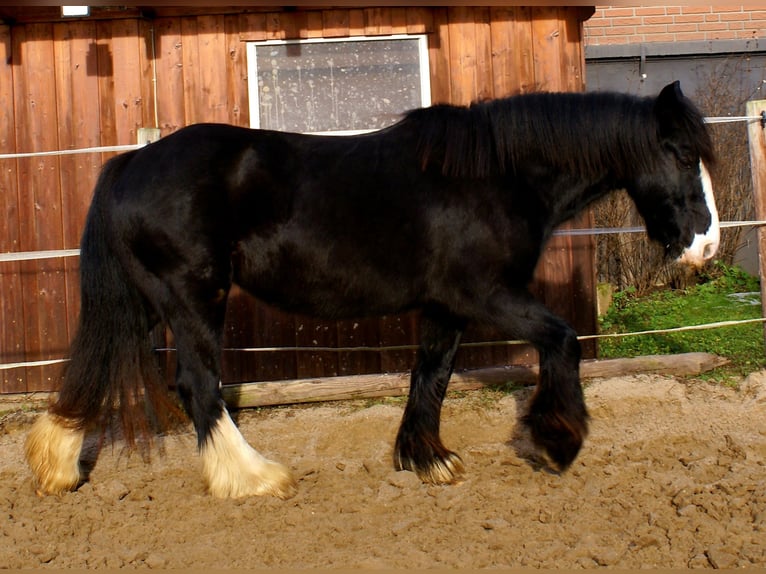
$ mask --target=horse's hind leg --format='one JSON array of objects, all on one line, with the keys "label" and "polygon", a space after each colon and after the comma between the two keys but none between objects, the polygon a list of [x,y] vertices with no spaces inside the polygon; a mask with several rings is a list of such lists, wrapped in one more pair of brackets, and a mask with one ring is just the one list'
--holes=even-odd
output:
[{"label": "horse's hind leg", "polygon": [[25,442],[25,454],[33,473],[37,495],[52,494],[60,494],[78,487],[83,478],[80,466],[80,457],[85,435],[85,431],[77,420],[73,421],[46,411],[36,420]]},{"label": "horse's hind leg", "polygon": [[463,463],[458,455],[443,446],[439,433],[441,408],[453,367],[463,326],[463,322],[447,316],[437,317],[424,314],[421,323],[421,342],[415,367],[412,371],[409,396],[397,437],[394,454],[394,463],[397,470],[412,470],[425,482],[440,484],[456,482],[464,472]]},{"label": "horse's hind leg", "polygon": [[194,296],[179,298],[182,303],[174,308],[174,313],[168,317],[177,347],[177,369],[176,380],[179,394],[186,410],[192,419],[197,434],[204,475],[210,493],[216,497],[231,498],[269,494],[282,498],[289,498],[296,493],[295,483],[288,469],[282,465],[265,458],[248,444],[230,417],[220,391],[220,355],[226,292],[222,289],[206,302],[204,298],[199,298],[198,309],[194,309]]}]

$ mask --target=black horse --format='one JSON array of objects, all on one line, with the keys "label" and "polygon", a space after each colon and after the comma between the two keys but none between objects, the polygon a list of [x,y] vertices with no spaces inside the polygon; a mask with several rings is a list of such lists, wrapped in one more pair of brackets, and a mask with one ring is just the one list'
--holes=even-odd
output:
[{"label": "black horse", "polygon": [[[532,297],[527,289],[543,247],[556,227],[611,190],[626,189],[644,219],[650,237],[661,243],[669,256],[697,266],[714,255],[718,245],[718,220],[707,168],[715,161],[711,140],[699,112],[674,83],[652,99],[612,93],[536,93],[459,107],[446,105],[414,110],[393,126],[371,134],[345,137],[312,136],[219,125],[192,125],[139,150],[117,156],[105,165],[95,190],[82,241],[80,323],[59,397],[31,430],[25,449],[39,493],[57,493],[76,488],[82,479],[79,460],[84,434],[101,426],[118,403],[129,440],[146,408],[143,401],[162,394],[164,382],[158,378],[148,331],[160,321],[172,330],[177,350],[177,387],[183,406],[194,423],[210,493],[222,497],[270,494],[286,498],[295,493],[295,484],[287,468],[262,456],[245,441],[227,413],[219,388],[221,343],[227,296],[234,282],[265,302],[285,310],[330,319],[390,314],[413,308],[422,311],[422,339],[394,452],[395,468],[415,471],[424,482],[452,483],[464,472],[461,459],[442,444],[439,432],[441,407],[462,333],[469,320],[492,325],[511,338],[528,340],[540,353],[539,383],[524,420],[536,444],[563,470],[574,460],[587,433],[587,414],[579,379],[580,348],[574,330]],[[156,405],[151,414],[160,416],[166,407]]]}]

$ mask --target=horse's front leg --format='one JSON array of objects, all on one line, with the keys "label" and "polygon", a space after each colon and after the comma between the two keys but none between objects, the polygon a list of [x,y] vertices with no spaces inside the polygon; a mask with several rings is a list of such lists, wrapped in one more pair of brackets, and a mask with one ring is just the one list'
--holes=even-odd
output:
[{"label": "horse's front leg", "polygon": [[464,323],[452,317],[424,314],[421,323],[421,342],[415,366],[412,372],[409,396],[397,437],[394,453],[394,463],[396,470],[412,470],[425,482],[439,484],[453,483],[460,479],[464,471],[463,463],[458,455],[444,447],[440,438],[440,414],[442,404],[453,368]]},{"label": "horse's front leg", "polygon": [[540,369],[537,387],[530,403],[529,410],[522,420],[529,427],[534,443],[545,450],[553,462],[562,470],[566,469],[576,457],[588,432],[588,415],[579,376],[579,366],[581,355],[580,345],[575,332],[567,323],[555,315],[528,293],[497,292],[488,307],[489,315],[485,317],[510,336],[528,341],[535,347],[539,354]]}]

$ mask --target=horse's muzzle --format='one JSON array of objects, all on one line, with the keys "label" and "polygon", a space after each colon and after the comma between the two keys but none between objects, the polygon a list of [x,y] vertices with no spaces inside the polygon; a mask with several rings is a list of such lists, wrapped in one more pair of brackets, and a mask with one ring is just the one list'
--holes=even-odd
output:
[{"label": "horse's muzzle", "polygon": [[720,242],[720,236],[717,226],[711,228],[706,234],[696,234],[692,243],[689,247],[684,250],[677,260],[679,263],[693,267],[701,267],[707,261],[713,258],[717,252]]}]

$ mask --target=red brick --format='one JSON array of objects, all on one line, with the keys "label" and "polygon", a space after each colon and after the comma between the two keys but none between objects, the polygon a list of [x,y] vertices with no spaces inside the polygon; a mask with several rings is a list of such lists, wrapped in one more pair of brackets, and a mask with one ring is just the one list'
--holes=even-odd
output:
[{"label": "red brick", "polygon": [[605,17],[624,17],[633,16],[635,12],[633,8],[605,8],[603,15]]},{"label": "red brick", "polygon": [[606,28],[605,32],[607,36],[632,36],[636,34],[636,30],[635,27],[627,26],[629,27],[618,27]]},{"label": "red brick", "polygon": [[725,13],[719,14],[721,21],[734,22],[741,22],[750,20],[750,13],[735,12],[730,13]]},{"label": "red brick", "polygon": [[721,13],[733,12],[742,13],[748,10],[748,8],[744,8],[741,6],[734,6],[736,5],[728,6],[724,5],[722,6],[713,6],[713,11]]},{"label": "red brick", "polygon": [[711,6],[682,6],[681,10],[682,14],[702,14],[709,13],[713,10]]},{"label": "red brick", "polygon": [[694,41],[705,40],[706,36],[704,32],[689,32],[687,33],[681,33],[675,34],[675,41]]},{"label": "red brick", "polygon": [[644,42],[670,42],[676,39],[674,34],[664,33],[665,34],[660,34],[644,35]]},{"label": "red brick", "polygon": [[738,38],[736,31],[732,31],[726,30],[727,31],[722,31],[711,33],[713,35],[708,37],[708,39],[726,40]]},{"label": "red brick", "polygon": [[678,15],[674,17],[674,22],[679,23],[704,22],[704,15]]},{"label": "red brick", "polygon": [[667,26],[667,31],[671,33],[694,32],[698,30],[699,24],[693,23],[687,24],[675,24]]},{"label": "red brick", "polygon": [[606,37],[598,39],[598,43],[593,45],[619,45],[629,43],[628,38],[624,36],[616,36],[614,37]]},{"label": "red brick", "polygon": [[650,16],[665,15],[666,11],[665,7],[659,6],[652,7],[643,7],[635,9],[635,14],[641,16]]},{"label": "red brick", "polygon": [[668,32],[668,27],[665,25],[657,25],[653,26],[643,26],[637,29],[637,33],[646,35],[651,34],[660,34]]},{"label": "red brick", "polygon": [[747,29],[741,31],[737,31],[736,38],[739,39],[749,39],[758,38],[761,36],[757,30]]},{"label": "red brick", "polygon": [[623,18],[612,18],[612,26],[640,26],[643,24],[643,20],[638,17],[627,17]]},{"label": "red brick", "polygon": [[704,23],[702,24],[698,24],[698,29],[701,31],[711,32],[718,31],[728,30],[728,24],[724,23]]},{"label": "red brick", "polygon": [[664,15],[662,16],[648,16],[643,18],[644,25],[669,24],[674,22],[673,16]]}]

